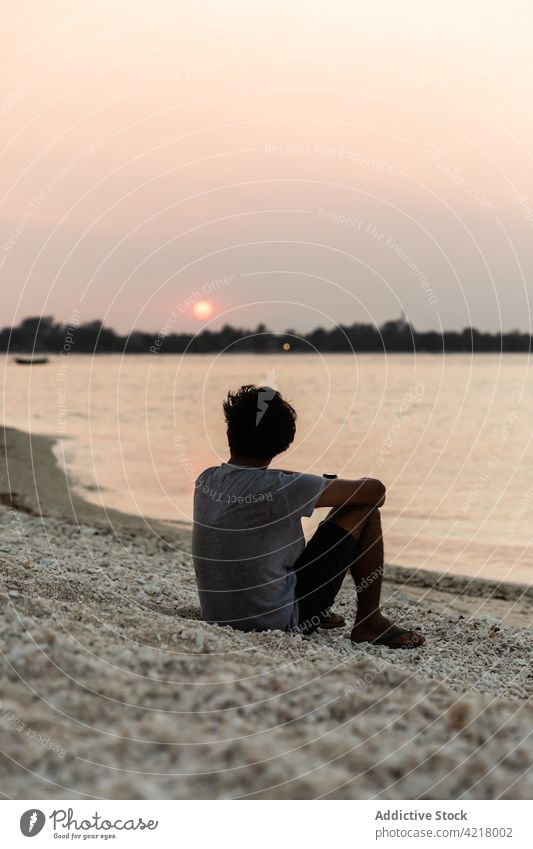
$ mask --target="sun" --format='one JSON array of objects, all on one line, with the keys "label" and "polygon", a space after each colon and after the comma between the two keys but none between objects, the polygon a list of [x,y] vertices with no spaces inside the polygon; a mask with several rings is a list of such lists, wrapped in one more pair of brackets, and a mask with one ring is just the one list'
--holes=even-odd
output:
[{"label": "sun", "polygon": [[193,313],[196,318],[200,320],[204,320],[209,319],[213,312],[213,307],[210,301],[202,300],[195,303],[193,307]]}]

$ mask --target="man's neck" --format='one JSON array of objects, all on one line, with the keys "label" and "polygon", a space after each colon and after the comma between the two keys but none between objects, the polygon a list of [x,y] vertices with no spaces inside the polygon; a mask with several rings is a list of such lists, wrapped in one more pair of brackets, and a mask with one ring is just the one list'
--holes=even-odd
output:
[{"label": "man's neck", "polygon": [[267,468],[272,460],[269,459],[245,456],[232,453],[228,461],[227,462],[232,465],[259,468]]}]

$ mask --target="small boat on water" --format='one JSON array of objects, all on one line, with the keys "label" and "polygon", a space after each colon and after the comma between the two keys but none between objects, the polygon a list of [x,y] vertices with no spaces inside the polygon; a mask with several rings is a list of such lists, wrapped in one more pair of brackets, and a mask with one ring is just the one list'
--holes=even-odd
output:
[{"label": "small boat on water", "polygon": [[42,355],[30,356],[19,356],[15,357],[15,363],[23,365],[36,365],[45,364],[49,362],[49,357]]}]

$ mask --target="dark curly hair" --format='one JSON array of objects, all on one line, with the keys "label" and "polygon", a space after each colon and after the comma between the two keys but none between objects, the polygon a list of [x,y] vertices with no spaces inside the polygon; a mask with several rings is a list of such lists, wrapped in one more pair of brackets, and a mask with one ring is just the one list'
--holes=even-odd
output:
[{"label": "dark curly hair", "polygon": [[235,392],[229,392],[223,406],[228,432],[228,440],[230,448],[233,453],[251,457],[270,459],[287,449],[294,439],[296,428],[296,413],[293,407],[284,399],[278,391],[267,386],[244,385]]}]

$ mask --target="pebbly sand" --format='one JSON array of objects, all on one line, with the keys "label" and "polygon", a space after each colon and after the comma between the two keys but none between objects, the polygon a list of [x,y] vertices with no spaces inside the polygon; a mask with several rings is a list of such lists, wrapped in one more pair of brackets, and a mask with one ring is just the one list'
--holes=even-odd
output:
[{"label": "pebbly sand", "polygon": [[349,643],[349,624],[353,617],[353,595],[347,582],[336,607],[349,620],[345,632],[322,632],[308,639],[276,632],[245,634],[200,622],[187,527],[149,521],[90,505],[74,494],[52,453],[53,440],[6,429],[0,435],[0,586],[3,665],[0,698],[0,788],[5,798],[376,798],[385,799],[532,798],[533,782],[531,767],[533,589],[389,566],[384,590],[386,612],[426,633],[426,646],[411,653]]}]

